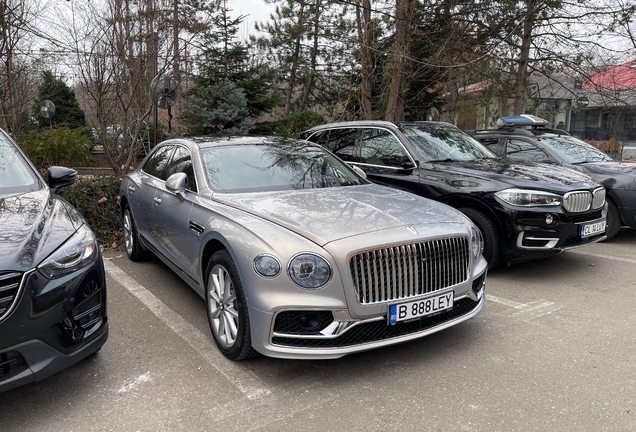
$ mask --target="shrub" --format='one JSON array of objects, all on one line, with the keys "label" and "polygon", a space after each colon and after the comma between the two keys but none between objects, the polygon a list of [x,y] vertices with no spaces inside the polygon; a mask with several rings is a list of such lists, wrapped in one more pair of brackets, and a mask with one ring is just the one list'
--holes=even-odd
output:
[{"label": "shrub", "polygon": [[254,129],[249,133],[261,135],[276,135],[286,137],[297,138],[300,133],[311,128],[311,127],[325,123],[325,119],[321,115],[311,112],[302,112],[293,114],[281,120],[273,122],[258,123]]},{"label": "shrub", "polygon": [[86,220],[88,224],[97,236],[100,244],[106,247],[113,247],[120,244],[123,238],[120,212],[118,202],[121,179],[113,176],[100,176],[96,177],[80,177],[74,184],[59,191],[59,195],[73,205]]},{"label": "shrub", "polygon": [[34,164],[39,168],[45,168],[53,165],[72,166],[78,166],[86,163],[91,160],[90,150],[90,142],[86,134],[78,130],[71,130],[67,128],[58,128],[28,133],[19,139],[19,143]]}]

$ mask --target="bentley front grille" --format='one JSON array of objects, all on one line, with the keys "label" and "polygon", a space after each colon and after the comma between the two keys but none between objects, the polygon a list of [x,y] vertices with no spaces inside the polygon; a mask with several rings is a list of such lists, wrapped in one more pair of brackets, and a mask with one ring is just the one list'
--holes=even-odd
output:
[{"label": "bentley front grille", "polygon": [[469,275],[470,245],[467,237],[451,237],[363,252],[352,256],[350,260],[350,268],[358,300],[362,304],[370,304],[414,297],[444,289],[467,281]]}]

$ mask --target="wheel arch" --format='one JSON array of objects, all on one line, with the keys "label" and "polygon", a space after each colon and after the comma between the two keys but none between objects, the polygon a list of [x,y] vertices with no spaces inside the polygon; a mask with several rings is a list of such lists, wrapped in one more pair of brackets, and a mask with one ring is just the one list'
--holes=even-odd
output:
[{"label": "wheel arch", "polygon": [[503,233],[503,226],[501,221],[492,208],[481,201],[471,197],[461,196],[450,196],[439,200],[439,201],[456,209],[463,208],[472,208],[480,211],[492,219],[500,233]]}]

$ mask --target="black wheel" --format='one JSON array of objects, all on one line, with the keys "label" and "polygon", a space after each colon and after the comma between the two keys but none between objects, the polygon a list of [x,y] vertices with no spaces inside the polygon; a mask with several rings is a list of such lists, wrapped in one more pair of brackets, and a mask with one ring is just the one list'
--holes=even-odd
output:
[{"label": "black wheel", "polygon": [[484,242],[483,255],[488,262],[488,267],[491,269],[495,267],[499,264],[501,252],[500,251],[500,234],[495,224],[490,217],[489,217],[481,211],[473,208],[459,208],[458,210],[465,214],[476,226],[480,231]]},{"label": "black wheel", "polygon": [[257,353],[252,349],[250,326],[247,305],[237,268],[229,254],[225,249],[214,254],[207,267],[206,273],[207,277],[206,294],[207,315],[212,334],[218,348],[227,358],[238,361],[247,359]]},{"label": "black wheel", "polygon": [[146,254],[140,243],[139,238],[138,231],[130,209],[130,205],[126,204],[122,215],[123,223],[123,230],[125,249],[130,260],[136,262],[141,261],[145,258]]},{"label": "black wheel", "polygon": [[615,236],[618,232],[621,226],[621,219],[620,214],[616,205],[611,200],[607,200],[608,208],[607,216],[606,235],[607,236],[606,240],[608,240]]}]

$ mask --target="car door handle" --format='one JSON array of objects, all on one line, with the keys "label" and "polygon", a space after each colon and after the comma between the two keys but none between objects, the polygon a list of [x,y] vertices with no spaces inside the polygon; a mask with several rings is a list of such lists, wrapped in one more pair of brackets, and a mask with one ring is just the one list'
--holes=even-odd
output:
[{"label": "car door handle", "polygon": [[154,197],[153,202],[154,200],[155,205],[160,205],[161,203],[161,198],[157,197]]}]

